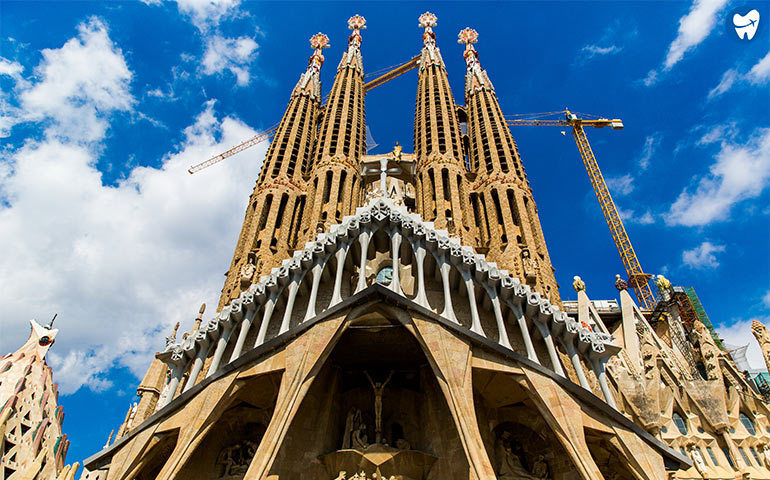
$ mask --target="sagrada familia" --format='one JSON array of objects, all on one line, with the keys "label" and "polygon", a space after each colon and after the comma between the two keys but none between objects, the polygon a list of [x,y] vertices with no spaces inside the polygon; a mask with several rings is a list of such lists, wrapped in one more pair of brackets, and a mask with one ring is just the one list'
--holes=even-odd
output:
[{"label": "sagrada familia", "polygon": [[[350,35],[326,103],[322,103],[320,74],[329,40],[323,33],[312,36],[310,63],[293,90],[253,191],[215,315],[204,321],[204,308],[189,330],[178,340],[174,331],[138,386],[139,401],[130,408],[112,443],[85,461],[82,478],[92,480],[248,479],[359,480],[517,479],[562,480],[770,479],[770,407],[755,383],[739,369],[710,327],[697,318],[688,324],[679,301],[683,291],[660,276],[656,311],[641,310],[618,278],[619,301],[591,302],[579,277],[575,278],[576,301],[562,301],[534,200],[516,144],[507,125],[490,78],[481,67],[474,29],[459,32],[466,65],[464,106],[455,103],[435,33],[436,17],[428,12],[419,18],[424,30],[416,98],[413,154],[396,147],[388,154],[366,155],[362,34],[366,20],[357,15],[349,19]],[[65,478],[61,460],[53,476],[24,476],[7,457],[26,436],[3,428],[1,479]],[[770,333],[758,322],[753,325],[766,359],[770,361]],[[38,400],[16,387],[16,406]],[[26,360],[16,357],[8,361],[18,369]],[[6,401],[0,419],[9,416]]]}]

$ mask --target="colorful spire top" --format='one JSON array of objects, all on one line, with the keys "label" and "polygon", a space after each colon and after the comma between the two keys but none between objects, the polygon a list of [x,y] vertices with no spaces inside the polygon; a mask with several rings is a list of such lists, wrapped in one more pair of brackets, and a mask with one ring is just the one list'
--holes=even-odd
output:
[{"label": "colorful spire top", "polygon": [[423,37],[424,47],[435,47],[435,34],[432,29],[433,26],[436,26],[437,22],[437,17],[430,12],[426,12],[419,16],[419,27],[426,28]]},{"label": "colorful spire top", "polygon": [[311,37],[309,41],[311,46],[315,50],[320,50],[325,48],[329,48],[329,40],[328,36],[323,33],[319,32]]},{"label": "colorful spire top", "polygon": [[356,30],[365,29],[366,19],[362,16],[357,14],[349,18],[348,23],[349,29]]},{"label": "colorful spire top", "polygon": [[466,45],[466,49],[473,48],[469,45],[477,43],[478,37],[478,32],[470,27],[466,27],[466,28],[460,31],[458,35],[458,43],[464,44]]},{"label": "colorful spire top", "polygon": [[327,35],[319,32],[311,37],[309,41],[311,46],[314,50],[314,51],[309,60],[308,71],[319,73],[322,65],[324,61],[324,57],[321,52],[325,48],[329,48],[329,39]]},{"label": "colorful spire top", "polygon": [[433,27],[437,25],[437,19],[436,15],[430,12],[425,12],[418,18],[419,22],[419,27],[425,28],[429,28]]}]

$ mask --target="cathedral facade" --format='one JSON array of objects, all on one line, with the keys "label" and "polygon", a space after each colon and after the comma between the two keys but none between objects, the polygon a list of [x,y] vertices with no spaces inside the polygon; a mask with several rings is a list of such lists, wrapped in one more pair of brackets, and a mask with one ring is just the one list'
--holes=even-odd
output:
[{"label": "cathedral facade", "polygon": [[585,285],[577,279],[578,302],[562,302],[529,182],[491,81],[480,62],[475,31],[467,28],[458,35],[466,65],[464,106],[455,102],[435,33],[436,17],[428,12],[419,18],[424,40],[419,60],[413,152],[366,155],[365,96],[362,49],[365,20],[357,14],[347,22],[351,32],[326,103],[322,103],[320,74],[329,40],[323,33],[311,37],[311,60],[294,88],[253,190],[216,313],[204,322],[202,315],[179,341],[173,333],[138,387],[139,401],[120,428],[115,443],[85,461],[87,479],[401,479],[563,479],[770,478],[768,407],[707,330],[697,325],[683,347],[679,334],[680,315],[671,286],[661,281],[661,301],[656,312],[642,312],[619,281],[620,302],[602,312],[588,298]]}]

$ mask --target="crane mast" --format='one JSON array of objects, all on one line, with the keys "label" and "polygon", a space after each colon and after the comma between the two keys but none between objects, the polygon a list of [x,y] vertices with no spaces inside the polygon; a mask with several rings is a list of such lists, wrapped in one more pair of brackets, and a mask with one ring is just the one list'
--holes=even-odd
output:
[{"label": "crane mast", "polygon": [[568,110],[561,112],[548,112],[548,114],[559,113],[565,113],[565,120],[523,118],[517,119],[508,119],[508,124],[512,126],[565,126],[572,127],[572,133],[578,147],[583,162],[607,223],[609,227],[628,276],[628,285],[634,289],[641,307],[648,310],[653,310],[655,306],[655,298],[649,283],[650,275],[643,272],[640,264],[610,193],[585,133],[584,126],[591,126],[595,128],[602,128],[608,126],[616,130],[624,128],[620,119],[608,119],[602,118],[591,120],[581,119]]}]

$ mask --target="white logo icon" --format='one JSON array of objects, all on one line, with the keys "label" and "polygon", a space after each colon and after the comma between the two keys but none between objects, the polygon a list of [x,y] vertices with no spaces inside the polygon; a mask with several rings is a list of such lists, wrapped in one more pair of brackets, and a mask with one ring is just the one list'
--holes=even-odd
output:
[{"label": "white logo icon", "polygon": [[755,9],[753,9],[744,16],[737,13],[733,16],[733,23],[735,27],[735,30],[739,38],[751,40],[754,36],[758,27],[760,16],[759,12]]}]

